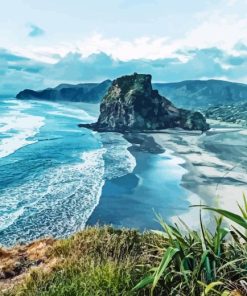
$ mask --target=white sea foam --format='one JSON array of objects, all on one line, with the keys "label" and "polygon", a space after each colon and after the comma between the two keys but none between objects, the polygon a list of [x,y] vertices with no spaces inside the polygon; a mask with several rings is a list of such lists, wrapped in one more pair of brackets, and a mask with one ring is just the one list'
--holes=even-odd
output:
[{"label": "white sea foam", "polygon": [[[1,136],[0,143],[0,158],[5,157],[13,153],[17,150],[25,146],[34,143],[36,141],[28,139],[34,136],[38,133],[40,128],[44,125],[44,118],[40,116],[34,116],[24,113],[18,110],[12,110],[0,117],[0,132]],[[26,105],[24,108],[22,104],[15,106],[16,109],[26,110],[30,106]],[[15,109],[13,107],[10,109]]]},{"label": "white sea foam", "polygon": [[[81,157],[82,161],[75,164],[71,164],[63,165],[49,169],[34,179],[19,186],[5,189],[0,193],[0,209],[2,213],[6,213],[22,205],[23,210],[20,217],[14,211],[12,215],[5,215],[5,222],[0,220],[0,229],[8,226],[8,235],[5,239],[5,244],[10,244],[14,243],[20,238],[24,241],[29,240],[46,235],[51,235],[59,237],[66,236],[84,227],[87,220],[98,203],[103,185],[104,165],[103,154],[106,152],[104,148],[83,153]],[[15,219],[19,219],[18,223],[14,224]]]},{"label": "white sea foam", "polygon": [[[0,230],[4,229],[8,227],[12,224],[13,224],[15,220],[23,214],[23,208],[20,208],[15,210],[11,209],[11,211],[8,211],[0,210],[1,215],[0,216]],[[0,208],[1,210],[1,206]]]},{"label": "white sea foam", "polygon": [[134,156],[130,153],[128,149],[131,145],[122,135],[115,133],[103,133],[99,135],[103,145],[106,149],[104,156],[105,164],[105,172],[104,179],[111,179],[123,176],[129,173],[133,172],[136,165],[136,160]]},{"label": "white sea foam", "polygon": [[91,116],[86,112],[82,110],[75,110],[71,109],[73,110],[56,111],[49,111],[48,114],[52,114],[53,115],[66,117],[79,119],[85,121],[96,121],[96,118]]},{"label": "white sea foam", "polygon": [[[132,145],[119,134],[107,133],[105,134],[94,134],[102,143],[102,148],[82,153],[81,160],[76,163],[64,164],[47,169],[38,174],[30,174],[29,179],[25,183],[3,188],[0,192],[0,230],[5,231],[4,239],[6,244],[13,244],[19,241],[28,241],[43,236],[50,236],[63,237],[83,228],[94,209],[98,204],[105,179],[120,177],[133,171],[136,165],[136,160],[127,149]],[[0,119],[0,157],[7,156],[24,146],[34,143],[35,139],[30,138],[37,134],[45,119],[43,117],[26,114],[25,109],[34,108],[38,111],[41,103],[11,101],[9,110]],[[87,111],[68,108],[60,104],[52,105],[53,111],[49,107],[47,112],[56,115],[77,118],[81,120],[95,120]]]},{"label": "white sea foam", "polygon": [[247,130],[243,130],[238,133],[242,135],[247,135]]},{"label": "white sea foam", "polygon": [[7,108],[14,110],[18,110],[20,111],[29,109],[33,106],[32,105],[30,102],[18,100],[13,100],[13,99],[11,100],[4,100],[3,102],[8,104],[10,106]]},{"label": "white sea foam", "polygon": [[52,111],[47,112],[50,114],[52,114],[58,116],[62,116],[79,119],[85,121],[96,121],[97,119],[97,118],[92,116],[84,110],[76,107],[72,105],[66,106],[60,104],[56,106],[56,109],[58,110]]}]

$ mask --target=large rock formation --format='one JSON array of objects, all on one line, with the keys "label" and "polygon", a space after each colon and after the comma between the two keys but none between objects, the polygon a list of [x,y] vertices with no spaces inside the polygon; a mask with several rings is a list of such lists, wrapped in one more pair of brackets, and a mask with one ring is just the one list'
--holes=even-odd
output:
[{"label": "large rock formation", "polygon": [[79,126],[92,128],[99,131],[120,131],[118,132],[132,131],[155,130],[178,127],[189,130],[199,130],[206,131],[209,127],[205,119],[201,113],[176,108],[169,100],[159,94],[157,90],[152,90],[151,75],[140,74],[136,74],[121,77],[113,81],[112,85],[103,99],[100,108],[100,115],[96,123],[89,125],[81,125]]},{"label": "large rock formation", "polygon": [[29,90],[31,89],[26,89],[17,94],[16,98],[18,99],[27,100],[31,99],[36,100],[41,100],[62,101],[83,102],[96,103],[100,102],[103,97],[106,93],[111,84],[111,80],[107,80],[100,83],[83,83],[75,85],[67,84],[61,84],[54,88],[50,88],[43,90],[39,91]]}]

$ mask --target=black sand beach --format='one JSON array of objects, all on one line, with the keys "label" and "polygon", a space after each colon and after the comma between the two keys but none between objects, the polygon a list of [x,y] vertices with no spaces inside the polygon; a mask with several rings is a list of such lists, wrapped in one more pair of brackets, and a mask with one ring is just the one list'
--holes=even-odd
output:
[{"label": "black sand beach", "polygon": [[156,229],[160,226],[157,221],[156,214],[161,215],[168,222],[172,217],[181,215],[187,211],[190,204],[187,199],[188,193],[180,184],[181,177],[185,173],[182,167],[175,163],[170,163],[173,159],[170,155],[165,153],[165,149],[156,143],[151,135],[139,134],[126,134],[125,137],[132,145],[129,150],[136,160],[136,166],[133,172],[122,177],[111,180],[107,180],[103,188],[102,194],[98,205],[86,224],[93,225],[97,223],[101,225],[106,224],[111,224],[117,227],[128,227],[142,229]]},{"label": "black sand beach", "polygon": [[[237,201],[241,202],[243,192],[247,192],[247,136],[244,129],[235,126],[213,123],[211,130],[204,134],[182,131],[171,131],[167,130],[148,134],[126,134],[125,138],[133,145],[128,149],[136,159],[137,166],[132,173],[120,178],[106,181],[99,204],[94,211],[87,223],[88,225],[101,224],[112,224],[118,227],[132,227],[141,229],[158,227],[154,212],[161,214],[167,222],[177,216],[185,217],[191,213],[190,205],[201,202],[208,205],[216,206],[220,205],[231,210],[237,207]],[[175,174],[161,159],[168,149],[172,150],[166,157],[183,160],[172,166],[180,169],[176,181],[172,182],[166,178]],[[156,179],[160,181],[155,189],[155,184],[149,183]],[[159,165],[166,167],[160,170]],[[172,185],[170,193],[168,187]],[[198,216],[193,218],[197,220]]]}]

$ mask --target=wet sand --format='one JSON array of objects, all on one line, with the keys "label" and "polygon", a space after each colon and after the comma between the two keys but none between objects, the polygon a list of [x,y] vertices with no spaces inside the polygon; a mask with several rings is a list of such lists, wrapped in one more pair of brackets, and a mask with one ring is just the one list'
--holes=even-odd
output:
[{"label": "wet sand", "polygon": [[184,168],[178,165],[184,161],[177,157],[170,155],[170,151],[164,149],[154,141],[152,135],[138,134],[126,134],[125,138],[133,144],[129,149],[136,160],[136,166],[132,173],[119,178],[110,180],[106,180],[99,203],[87,223],[88,225],[101,224],[111,224],[115,227],[124,227],[137,228],[141,230],[150,229],[156,229],[160,227],[157,221],[156,214],[162,215],[166,222],[171,222],[174,216],[181,216],[187,212],[190,204],[188,191],[180,185],[182,176],[186,172]]},{"label": "wet sand", "polygon": [[246,130],[229,124],[226,125],[213,122],[211,130],[201,135],[182,131],[175,133],[172,131],[167,131],[153,134],[155,142],[162,147],[166,147],[174,151],[175,155],[178,155],[185,160],[184,166],[188,172],[182,178],[181,184],[190,191],[196,193],[204,200],[206,204],[223,207],[229,210],[238,211],[237,205],[237,201],[241,203],[242,199],[243,193],[247,193],[247,137]]},{"label": "wet sand", "polygon": [[[141,229],[154,229],[159,227],[154,212],[159,213],[168,222],[177,221],[177,215],[191,226],[198,226],[199,222],[198,210],[189,207],[200,203],[219,207],[238,212],[237,201],[241,203],[243,192],[247,193],[247,137],[246,130],[235,126],[213,123],[211,130],[204,134],[179,130],[166,130],[149,133],[125,134],[125,138],[133,145],[129,149],[136,159],[137,166],[132,173],[120,178],[106,181],[99,204],[88,221],[87,225],[101,224],[111,224],[117,227],[129,227]],[[205,215],[205,219],[210,223],[209,215]]]}]

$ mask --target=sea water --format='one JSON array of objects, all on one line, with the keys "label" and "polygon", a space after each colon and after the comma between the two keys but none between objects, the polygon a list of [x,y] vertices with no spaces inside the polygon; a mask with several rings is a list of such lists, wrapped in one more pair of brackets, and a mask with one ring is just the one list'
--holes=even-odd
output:
[{"label": "sea water", "polygon": [[[113,178],[131,171],[135,165],[135,160],[127,149],[129,144],[122,136],[118,136],[118,148],[106,151],[98,134],[86,129],[77,128],[78,123],[95,121],[98,114],[92,107],[88,108],[91,114],[85,111],[87,104],[64,104],[45,102],[11,100],[0,100],[0,244],[7,245],[29,241],[44,236],[64,237],[84,227],[87,220],[98,203],[104,181],[104,175],[108,178]],[[119,158],[123,160],[105,171],[104,153],[109,158]]]},{"label": "sea water", "polygon": [[15,244],[28,242],[38,238],[51,236],[62,238],[84,228],[88,221],[92,224],[99,223],[111,223],[117,227],[135,227],[141,229],[154,227],[155,212],[161,214],[167,219],[186,212],[190,203],[186,198],[187,192],[180,184],[182,176],[185,172],[179,160],[166,152],[160,155],[139,151],[131,154],[131,144],[119,133],[99,133],[83,128],[78,128],[78,123],[87,123],[96,121],[99,112],[98,105],[78,103],[54,103],[46,101],[25,101],[11,99],[0,101],[0,245],[10,246]]}]

